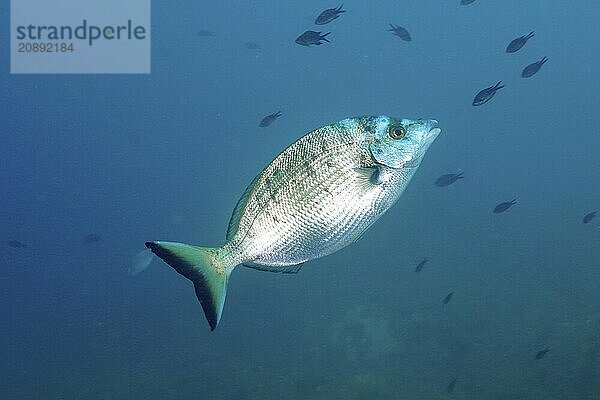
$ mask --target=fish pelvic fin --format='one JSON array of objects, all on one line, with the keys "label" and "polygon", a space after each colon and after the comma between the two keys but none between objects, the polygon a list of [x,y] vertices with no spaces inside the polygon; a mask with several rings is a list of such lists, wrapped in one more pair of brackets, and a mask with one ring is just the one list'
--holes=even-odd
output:
[{"label": "fish pelvic fin", "polygon": [[228,280],[231,273],[235,266],[225,264],[222,255],[220,255],[219,248],[199,247],[181,243],[173,242],[154,241],[145,243],[146,247],[159,257],[180,274],[191,280],[194,286],[196,295],[203,309],[206,318],[212,331],[216,328],[220,320],[226,296]]}]

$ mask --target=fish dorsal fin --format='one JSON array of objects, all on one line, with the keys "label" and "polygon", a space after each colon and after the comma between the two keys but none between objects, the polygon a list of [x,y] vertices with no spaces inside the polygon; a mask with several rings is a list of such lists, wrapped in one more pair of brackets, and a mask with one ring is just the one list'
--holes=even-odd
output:
[{"label": "fish dorsal fin", "polygon": [[238,230],[240,221],[247,202],[253,190],[261,175],[261,173],[254,178],[238,201],[232,213],[228,227],[226,236],[226,240],[231,240]]}]

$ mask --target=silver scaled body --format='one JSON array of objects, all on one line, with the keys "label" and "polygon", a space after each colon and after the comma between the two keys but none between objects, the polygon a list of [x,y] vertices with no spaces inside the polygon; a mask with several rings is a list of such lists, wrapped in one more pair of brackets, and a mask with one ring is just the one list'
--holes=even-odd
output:
[{"label": "silver scaled body", "polygon": [[418,167],[418,162],[396,168],[377,163],[373,156],[371,145],[377,140],[375,132],[379,127],[370,117],[349,119],[320,128],[305,135],[280,154],[255,178],[239,201],[233,213],[227,235],[227,244],[219,250],[228,265],[239,265],[277,272],[296,272],[296,268],[291,268],[307,261],[331,254],[354,242],[397,201]]}]

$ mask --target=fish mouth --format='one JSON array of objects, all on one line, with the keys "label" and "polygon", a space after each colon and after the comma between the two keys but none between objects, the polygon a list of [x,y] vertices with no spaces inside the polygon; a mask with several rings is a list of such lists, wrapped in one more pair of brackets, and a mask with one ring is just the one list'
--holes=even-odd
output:
[{"label": "fish mouth", "polygon": [[434,141],[441,132],[441,129],[437,120],[432,119],[428,120],[422,121],[423,129],[423,134],[422,134],[424,145],[425,143],[425,150]]},{"label": "fish mouth", "polygon": [[441,132],[441,129],[437,120],[432,119],[428,120],[423,120],[419,121],[421,125],[420,129],[420,134],[418,139],[418,149],[416,153],[416,157],[412,160],[412,164],[419,165],[422,159],[430,146]]},{"label": "fish mouth", "polygon": [[441,129],[437,120],[429,120],[430,128],[429,127],[429,132],[436,131],[437,133],[435,134],[439,134],[441,131]]}]

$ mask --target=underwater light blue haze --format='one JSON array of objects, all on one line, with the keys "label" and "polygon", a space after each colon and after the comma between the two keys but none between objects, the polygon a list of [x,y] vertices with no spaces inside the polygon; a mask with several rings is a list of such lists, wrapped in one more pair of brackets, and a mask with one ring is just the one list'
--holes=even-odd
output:
[{"label": "underwater light blue haze", "polygon": [[[286,2],[265,0],[154,2],[152,6],[152,73],[148,75],[10,75],[8,45],[0,53],[1,202],[0,329],[0,399],[17,399],[567,399],[598,400],[600,392],[600,219],[581,222],[586,214],[600,209],[598,105],[600,101],[598,2],[501,1],[479,0],[463,6],[459,1],[378,2],[344,1],[344,14],[324,25],[313,24],[323,10],[341,5],[317,0]],[[190,282],[156,258],[145,271],[130,277],[131,261],[149,240],[170,240],[207,246],[222,246],[232,209],[248,184],[279,153],[305,133],[348,117],[383,114],[401,118],[433,118],[443,128],[402,197],[359,241],[330,256],[308,262],[298,274],[277,274],[238,267],[230,277],[227,300],[218,329],[211,333]],[[331,32],[320,46],[300,46],[294,40],[306,30]],[[505,87],[483,105],[472,107],[474,95],[501,80]],[[536,34],[516,53],[505,53],[509,42],[534,30]],[[521,79],[522,68],[546,56],[548,60],[534,76]],[[0,5],[6,28],[0,31],[0,42],[9,43],[8,4]],[[410,43],[389,33],[390,23],[410,31]],[[434,184],[441,175],[462,173],[462,178],[444,187]],[[282,116],[260,128],[263,117],[281,111]],[[495,206],[516,199],[516,205],[494,214]]]}]

